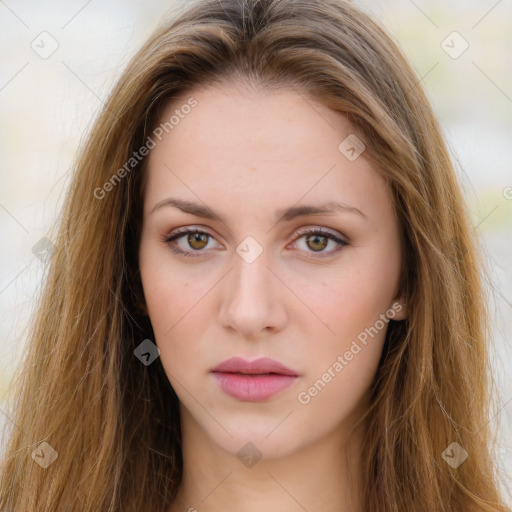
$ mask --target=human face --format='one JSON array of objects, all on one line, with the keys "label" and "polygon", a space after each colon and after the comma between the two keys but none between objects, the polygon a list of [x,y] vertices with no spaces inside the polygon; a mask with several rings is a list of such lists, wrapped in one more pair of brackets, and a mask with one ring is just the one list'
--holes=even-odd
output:
[{"label": "human face", "polygon": [[[367,392],[377,368],[388,324],[386,315],[400,321],[405,309],[396,303],[401,264],[400,232],[388,188],[363,154],[354,160],[339,149],[340,143],[355,132],[344,116],[289,88],[270,92],[240,88],[234,90],[208,87],[174,101],[161,117],[164,122],[192,96],[198,105],[163,137],[149,155],[139,259],[144,295],[164,370],[179,398],[183,430],[201,435],[233,454],[250,441],[268,458],[291,454],[332,434],[341,436],[367,406]],[[293,371],[294,377],[260,378],[211,373],[213,368],[235,355],[251,361],[262,357],[274,359]],[[317,206],[332,202],[346,206],[329,213],[282,217],[289,207]],[[171,206],[169,198],[192,202],[217,214],[219,218],[209,218]],[[200,230],[198,235],[174,237],[183,228]],[[308,237],[308,232],[320,229],[328,234]],[[276,390],[282,383],[285,388],[268,397],[264,390]],[[227,381],[227,393],[219,383]]]}]

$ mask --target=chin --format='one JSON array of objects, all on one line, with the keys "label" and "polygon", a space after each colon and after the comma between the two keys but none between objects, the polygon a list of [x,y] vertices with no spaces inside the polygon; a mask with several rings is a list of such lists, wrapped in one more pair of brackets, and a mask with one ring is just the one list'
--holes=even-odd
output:
[{"label": "chin", "polygon": [[219,417],[219,421],[226,429],[214,427],[211,424],[207,426],[207,434],[213,442],[223,450],[239,458],[252,455],[266,459],[285,457],[306,446],[312,442],[316,436],[312,435],[311,431],[307,432],[302,429],[296,431],[292,424],[284,425],[289,419],[283,420],[287,414],[281,414],[277,417],[271,416],[264,418],[251,418],[245,413],[243,419],[235,418],[228,419]]},{"label": "chin", "polygon": [[272,435],[268,437],[266,433],[255,431],[241,431],[233,435],[234,437],[225,436],[221,439],[216,439],[218,446],[244,463],[248,457],[253,457],[253,459],[273,459],[285,457],[290,455],[301,448],[301,443],[292,439],[277,435]]}]

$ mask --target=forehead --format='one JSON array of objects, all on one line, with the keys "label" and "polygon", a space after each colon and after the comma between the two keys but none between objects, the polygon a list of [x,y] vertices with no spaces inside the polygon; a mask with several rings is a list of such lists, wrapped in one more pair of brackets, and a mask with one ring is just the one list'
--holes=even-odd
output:
[{"label": "forehead", "polygon": [[[175,99],[166,107],[160,119],[161,126],[173,118],[172,127],[149,153],[146,199],[154,203],[164,198],[165,192],[184,193],[187,199],[195,200],[204,197],[221,208],[226,201],[239,206],[255,201],[271,205],[296,203],[306,194],[310,200],[334,201],[347,199],[362,203],[383,193],[381,178],[362,155],[352,162],[340,149],[340,143],[355,132],[344,115],[332,110],[293,88],[284,88],[270,91],[240,86],[225,88],[216,86],[194,90]],[[194,104],[194,108],[185,108],[190,104]],[[147,203],[145,210],[153,206]]]},{"label": "forehead", "polygon": [[174,145],[181,145],[185,141],[189,147],[193,144],[203,153],[214,150],[218,158],[224,151],[226,159],[253,160],[254,154],[247,154],[248,149],[263,155],[282,157],[294,157],[300,145],[305,150],[314,146],[320,150],[337,151],[339,136],[345,136],[354,131],[345,116],[326,107],[294,88],[281,88],[274,90],[266,90],[233,83],[230,87],[219,85],[195,90],[188,94],[183,94],[168,104],[161,117],[160,122],[164,123],[176,114],[187,111],[186,105],[192,97],[198,104],[187,114],[182,114],[178,124],[172,127]]}]

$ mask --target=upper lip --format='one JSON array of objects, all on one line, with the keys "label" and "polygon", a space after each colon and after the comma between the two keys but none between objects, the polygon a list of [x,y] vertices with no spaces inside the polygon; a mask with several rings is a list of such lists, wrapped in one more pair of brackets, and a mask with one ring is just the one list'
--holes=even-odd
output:
[{"label": "upper lip", "polygon": [[298,376],[297,372],[295,372],[279,362],[269,358],[261,358],[251,361],[245,359],[241,357],[233,357],[228,359],[216,366],[211,370],[212,372],[239,373],[251,375],[274,373],[283,375]]}]

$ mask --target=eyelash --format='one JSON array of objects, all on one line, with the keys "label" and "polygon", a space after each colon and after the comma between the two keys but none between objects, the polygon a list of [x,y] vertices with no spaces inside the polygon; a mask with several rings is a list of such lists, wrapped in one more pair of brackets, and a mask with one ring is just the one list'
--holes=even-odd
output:
[{"label": "eyelash", "polygon": [[[211,238],[215,238],[207,232],[196,228],[184,228],[184,229],[164,238],[164,242],[168,245],[172,252],[187,257],[198,257],[206,251],[202,250],[198,250],[184,251],[172,245],[171,243],[189,234],[205,234]],[[318,228],[297,233],[297,240],[307,235],[319,235],[335,242],[339,244],[338,248],[325,253],[321,252],[307,251],[320,257],[326,257],[338,252],[345,246],[349,245],[347,241],[343,240],[331,233],[320,228]]]}]

